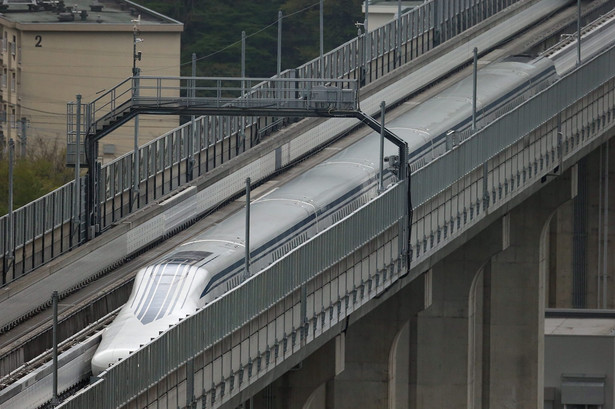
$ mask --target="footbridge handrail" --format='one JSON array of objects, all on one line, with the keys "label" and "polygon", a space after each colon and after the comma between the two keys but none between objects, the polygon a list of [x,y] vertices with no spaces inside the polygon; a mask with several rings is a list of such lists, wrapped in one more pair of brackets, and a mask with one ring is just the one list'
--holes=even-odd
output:
[{"label": "footbridge handrail", "polygon": [[353,79],[321,78],[253,78],[207,77],[135,76],[127,79],[86,105],[87,121],[87,138],[99,139],[135,115],[140,113],[161,114],[219,115],[254,116],[258,115],[281,116],[303,115],[314,116],[332,116],[337,111],[355,111],[359,109],[359,92],[358,81]]}]

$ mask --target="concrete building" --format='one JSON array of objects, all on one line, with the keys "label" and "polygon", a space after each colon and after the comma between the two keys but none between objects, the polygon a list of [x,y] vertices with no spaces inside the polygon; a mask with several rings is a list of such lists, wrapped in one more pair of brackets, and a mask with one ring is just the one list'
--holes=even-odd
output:
[{"label": "concrete building", "polygon": [[613,377],[615,373],[615,316],[612,310],[606,311],[555,310],[548,313],[545,322],[545,372],[544,379],[545,395],[545,409],[578,408],[592,409],[597,408],[610,409],[614,407]]},{"label": "concrete building", "polygon": [[[59,1],[26,0],[19,2],[11,1],[0,16],[1,54],[0,118],[4,142],[10,138],[16,139],[18,153],[24,142],[22,120],[26,122],[26,146],[41,141],[58,144],[63,148],[66,143],[66,104],[80,94],[84,103],[91,102],[104,92],[132,75],[133,62],[141,69],[141,75],[178,76],[180,69],[180,40],[183,24],[131,2],[123,0],[70,0],[70,7],[64,7]],[[132,149],[134,133],[132,125],[128,124],[101,141],[101,151],[106,153],[104,159],[108,160]],[[178,125],[178,117],[143,117],[139,127],[139,144],[143,143]],[[133,61],[133,47],[135,37],[143,40],[138,42],[137,51],[141,53],[141,60]],[[138,37],[133,32],[138,24]]]}]

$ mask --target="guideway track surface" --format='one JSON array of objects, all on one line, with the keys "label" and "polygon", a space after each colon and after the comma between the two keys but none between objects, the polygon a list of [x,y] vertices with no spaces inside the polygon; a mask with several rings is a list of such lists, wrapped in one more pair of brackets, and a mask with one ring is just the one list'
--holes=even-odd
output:
[{"label": "guideway track surface", "polygon": [[[132,222],[131,219],[129,219],[125,222],[130,223]],[[431,55],[427,56],[433,58],[433,56]],[[135,217],[134,219],[133,217],[133,221],[135,218],[138,219],[138,217]],[[321,122],[323,121],[319,121],[317,122]],[[419,62],[418,60],[417,63]]]}]

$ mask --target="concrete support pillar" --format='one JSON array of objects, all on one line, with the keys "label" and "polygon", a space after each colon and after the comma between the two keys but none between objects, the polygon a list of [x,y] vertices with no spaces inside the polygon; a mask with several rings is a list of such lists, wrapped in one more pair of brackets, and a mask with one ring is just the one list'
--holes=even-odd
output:
[{"label": "concrete support pillar", "polygon": [[366,408],[380,409],[384,408],[395,409],[408,409],[408,393],[410,373],[409,351],[410,347],[409,320],[424,308],[424,283],[425,277],[421,276],[393,297],[382,304],[378,308],[349,327],[346,333],[346,349],[345,370],[332,381],[333,394],[330,408],[343,409]]},{"label": "concrete support pillar", "polygon": [[352,409],[356,408],[377,409],[387,408],[394,409],[405,409],[409,407],[408,396],[410,372],[409,365],[410,337],[408,320],[424,308],[424,277],[419,277],[367,314],[357,311],[348,322],[348,326],[334,339],[326,343],[316,352],[307,357],[300,365],[277,380],[267,389],[256,395],[253,400],[254,408]]},{"label": "concrete support pillar", "polygon": [[572,280],[573,274],[572,263],[573,247],[572,243],[573,231],[573,202],[570,200],[561,206],[553,217],[550,224],[549,253],[549,273],[547,283],[547,295],[546,306],[549,308],[572,308]]},{"label": "concrete support pillar", "polygon": [[433,286],[432,303],[427,309],[419,314],[413,322],[415,336],[413,350],[411,354],[416,361],[416,372],[412,380],[411,407],[419,409],[453,407],[457,408],[473,407],[471,401],[480,398],[480,366],[476,367],[469,363],[476,361],[480,363],[480,344],[482,337],[482,310],[481,305],[482,285],[479,286],[481,269],[493,254],[501,249],[502,236],[501,225],[497,223],[488,227],[478,236],[468,242],[434,266],[431,273]]},{"label": "concrete support pillar", "polygon": [[504,407],[515,408],[542,407],[543,403],[545,278],[548,270],[548,252],[549,222],[556,209],[571,197],[570,172],[552,181],[538,192],[510,211],[503,219],[503,251],[494,256],[484,270],[484,303],[482,408]]},{"label": "concrete support pillar", "polygon": [[416,363],[410,407],[423,408],[457,407],[478,408],[508,407],[512,408],[541,407],[543,398],[543,327],[545,295],[545,278],[548,267],[549,221],[554,211],[571,197],[571,179],[568,173],[543,182],[547,184],[535,194],[521,194],[518,206],[497,210],[503,216],[494,220],[476,236],[432,267],[433,301],[431,306],[417,315],[412,333],[416,335],[415,346],[411,354]]},{"label": "concrete support pillar", "polygon": [[252,402],[255,409],[280,409],[289,408],[322,409],[326,408],[327,394],[326,383],[335,376],[336,348],[335,349],[336,340],[334,339],[325,344],[290,371],[285,374],[253,397]]}]

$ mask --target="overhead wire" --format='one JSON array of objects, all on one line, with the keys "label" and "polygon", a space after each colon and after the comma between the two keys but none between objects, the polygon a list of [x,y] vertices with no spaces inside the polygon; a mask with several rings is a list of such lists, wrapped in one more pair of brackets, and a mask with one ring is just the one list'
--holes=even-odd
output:
[{"label": "overhead wire", "polygon": [[[195,59],[196,62],[209,58],[225,51],[231,48],[240,44],[242,40],[238,40],[218,50],[204,56]],[[320,6],[320,2],[316,2],[301,9],[291,13],[287,15],[283,15],[281,19],[289,18],[293,16],[303,12],[316,6]],[[252,33],[246,35],[246,39],[247,39],[259,34],[269,28],[279,23],[277,19],[271,23]],[[146,71],[151,71],[155,69],[161,70],[173,68],[176,66],[164,66],[162,67],[156,67],[150,68]],[[192,58],[191,60],[179,64],[180,68],[181,67],[192,64]]]}]

